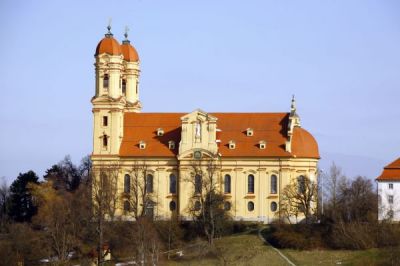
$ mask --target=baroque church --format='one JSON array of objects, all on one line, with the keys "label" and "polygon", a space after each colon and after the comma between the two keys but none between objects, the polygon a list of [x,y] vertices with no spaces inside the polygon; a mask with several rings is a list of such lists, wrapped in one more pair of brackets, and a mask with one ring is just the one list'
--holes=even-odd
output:
[{"label": "baroque church", "polygon": [[169,219],[172,215],[185,219],[190,219],[190,206],[197,206],[201,204],[196,198],[196,193],[200,193],[201,173],[194,172],[193,163],[212,160],[216,162],[214,177],[217,186],[224,198],[224,207],[235,220],[270,222],[274,220],[278,211],[281,191],[292,180],[305,175],[316,182],[319,156],[318,144],[312,135],[301,127],[300,118],[296,111],[296,103],[293,97],[289,112],[257,113],[208,113],[200,109],[187,113],[142,113],[141,109],[139,80],[140,76],[140,60],[137,52],[128,39],[127,33],[121,44],[116,40],[108,27],[108,31],[96,47],[95,58],[95,95],[92,99],[94,121],[93,128],[93,152],[91,157],[94,169],[103,165],[117,165],[118,199],[116,215],[128,217],[131,207],[128,199],[134,176],[132,169],[138,165],[146,165],[146,189],[156,203],[146,207],[155,219]]}]

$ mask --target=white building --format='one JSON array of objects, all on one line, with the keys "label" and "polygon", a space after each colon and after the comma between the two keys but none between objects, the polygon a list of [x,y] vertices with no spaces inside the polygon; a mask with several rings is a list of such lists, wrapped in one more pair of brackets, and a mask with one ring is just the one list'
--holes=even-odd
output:
[{"label": "white building", "polygon": [[384,169],[382,173],[376,180],[378,184],[378,220],[390,219],[394,221],[400,221],[400,157],[398,159],[384,167]]}]

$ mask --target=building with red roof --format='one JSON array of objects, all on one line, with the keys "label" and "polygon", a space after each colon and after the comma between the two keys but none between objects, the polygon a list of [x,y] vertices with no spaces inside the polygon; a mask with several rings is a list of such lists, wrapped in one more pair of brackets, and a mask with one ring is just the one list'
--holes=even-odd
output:
[{"label": "building with red roof", "polygon": [[[202,190],[197,187],[204,185],[211,162],[214,167],[213,177],[216,187],[224,196],[224,207],[236,219],[270,222],[275,218],[279,207],[280,192],[291,181],[305,175],[316,182],[317,176],[317,165],[320,157],[317,142],[309,132],[301,127],[294,97],[289,112],[267,113],[210,113],[197,109],[189,113],[142,113],[139,92],[140,60],[137,52],[128,39],[126,34],[121,46],[108,27],[108,32],[97,46],[95,55],[96,85],[95,95],[92,99],[94,120],[92,161],[95,172],[107,168],[117,169],[117,183],[118,195],[117,214],[128,217],[140,208],[145,213],[159,219],[166,219],[174,215],[188,220],[193,206],[201,207],[201,196]],[[142,189],[145,193],[140,202],[132,200],[138,189],[131,186],[144,184]]]},{"label": "building with red roof", "polygon": [[400,157],[386,166],[384,168],[380,176],[377,177],[376,180],[378,184],[378,208],[379,212],[378,219],[381,220],[390,219],[396,221],[400,221]]}]

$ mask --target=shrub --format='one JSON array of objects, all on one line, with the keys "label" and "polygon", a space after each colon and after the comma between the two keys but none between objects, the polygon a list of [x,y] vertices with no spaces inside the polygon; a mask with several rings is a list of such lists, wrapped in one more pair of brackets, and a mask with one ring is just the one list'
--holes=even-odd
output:
[{"label": "shrub", "polygon": [[300,224],[293,225],[285,224],[272,224],[269,230],[266,234],[266,238],[269,243],[276,247],[281,248],[291,248],[301,250],[306,249],[322,248],[326,246],[323,240],[324,228],[316,224],[312,225]]}]

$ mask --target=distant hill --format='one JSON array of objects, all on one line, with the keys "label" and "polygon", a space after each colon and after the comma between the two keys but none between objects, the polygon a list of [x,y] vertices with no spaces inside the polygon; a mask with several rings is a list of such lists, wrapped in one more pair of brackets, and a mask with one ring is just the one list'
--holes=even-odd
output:
[{"label": "distant hill", "polygon": [[342,172],[348,177],[354,177],[358,175],[365,176],[369,178],[374,179],[380,174],[383,169],[383,167],[389,163],[382,160],[370,157],[361,156],[355,155],[351,155],[325,152],[321,151],[321,160],[319,166],[322,170],[328,171],[331,166],[333,161],[338,166],[342,168]]}]

